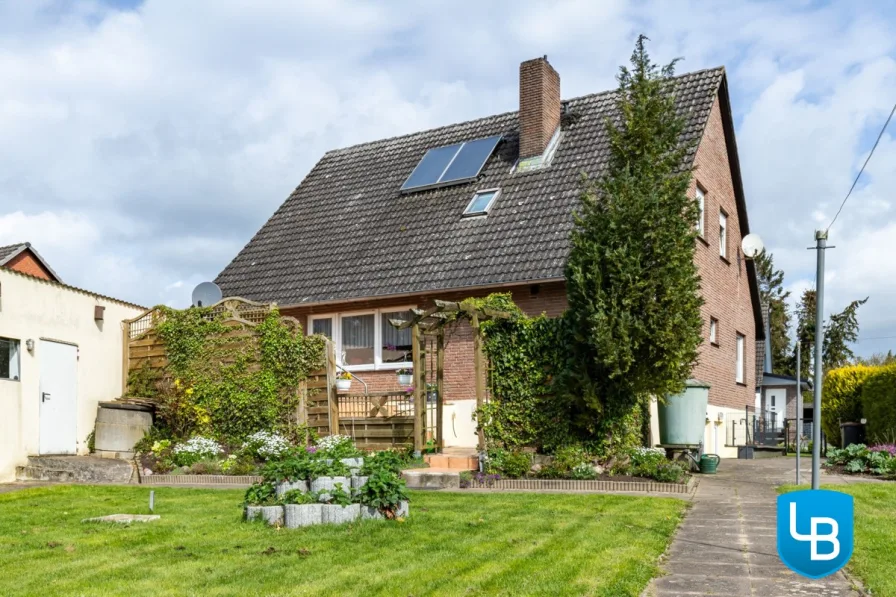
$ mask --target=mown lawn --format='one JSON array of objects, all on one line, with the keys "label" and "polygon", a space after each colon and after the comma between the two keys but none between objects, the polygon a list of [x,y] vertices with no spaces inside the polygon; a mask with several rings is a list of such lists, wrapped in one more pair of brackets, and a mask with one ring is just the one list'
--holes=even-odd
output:
[{"label": "mown lawn", "polygon": [[[855,501],[854,542],[854,552],[847,569],[861,580],[875,597],[896,597],[896,482],[884,483],[859,483],[847,485],[828,486],[823,488],[847,493],[853,496]],[[790,491],[799,489],[789,485],[785,490]]]},{"label": "mown lawn", "polygon": [[148,489],[139,487],[55,486],[0,495],[0,595],[104,596],[215,595],[267,596],[322,595],[638,595],[657,570],[656,560],[666,547],[683,514],[685,503],[676,499],[594,495],[412,493],[411,517],[403,523],[367,521],[350,525],[279,530],[241,520],[241,491],[156,488],[156,511],[161,521],[125,526],[80,522],[84,518],[115,513],[147,513]]}]

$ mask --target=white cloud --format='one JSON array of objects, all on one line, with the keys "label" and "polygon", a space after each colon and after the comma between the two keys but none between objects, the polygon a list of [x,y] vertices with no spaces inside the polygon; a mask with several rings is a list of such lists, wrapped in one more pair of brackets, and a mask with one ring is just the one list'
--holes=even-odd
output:
[{"label": "white cloud", "polygon": [[[0,197],[0,240],[31,240],[67,281],[142,303],[186,304],[194,284],[213,277],[271,214],[326,150],[516,108],[518,62],[546,53],[561,75],[564,96],[569,97],[612,87],[618,65],[627,61],[637,32],[649,34],[652,54],[660,62],[684,56],[678,72],[727,65],[752,228],[764,237],[795,291],[813,280],[812,230],[832,218],[896,95],[896,39],[891,35],[894,17],[879,3],[832,4],[655,0],[638,3],[569,0],[549,5],[533,2],[283,2],[222,3],[213,1],[148,0],[135,10],[122,11],[100,1],[64,2],[0,2]],[[864,333],[896,325],[887,305],[894,275],[888,255],[896,147],[888,134],[831,235],[829,304],[833,310],[866,293],[873,297],[860,313]]]}]

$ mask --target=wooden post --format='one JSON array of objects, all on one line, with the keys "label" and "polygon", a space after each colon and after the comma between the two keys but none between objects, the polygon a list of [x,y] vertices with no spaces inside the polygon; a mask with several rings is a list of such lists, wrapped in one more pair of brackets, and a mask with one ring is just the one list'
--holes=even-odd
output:
[{"label": "wooden post", "polygon": [[339,434],[339,419],[338,396],[336,390],[336,363],[335,346],[332,341],[327,341],[327,391],[329,411],[329,435],[335,435]]},{"label": "wooden post", "polygon": [[414,323],[412,327],[412,341],[413,363],[414,385],[414,449],[416,453],[422,454],[424,446],[425,422],[424,371],[425,365],[425,361],[423,357],[420,329],[418,324]]},{"label": "wooden post", "polygon": [[[474,369],[476,396],[476,402],[477,410],[481,409],[484,404],[485,392],[483,357],[481,342],[478,314],[474,312],[471,317],[471,325],[473,329]],[[484,432],[481,424],[477,424],[478,442],[478,448],[480,452],[485,451],[485,445]]]},{"label": "wooden post", "polygon": [[437,392],[436,415],[436,427],[437,447],[440,452],[444,448],[443,436],[443,399],[444,377],[444,329],[439,328],[437,338],[437,359],[436,378]]},{"label": "wooden post", "polygon": [[125,396],[128,391],[129,359],[129,351],[130,335],[129,333],[130,323],[126,321],[122,323],[122,360],[121,383],[121,396]]},{"label": "wooden post", "polygon": [[298,402],[296,406],[296,421],[299,426],[305,426],[304,437],[304,443],[307,447],[309,441],[307,426],[308,421],[307,406],[308,393],[307,380],[301,380],[297,389],[297,396]]}]

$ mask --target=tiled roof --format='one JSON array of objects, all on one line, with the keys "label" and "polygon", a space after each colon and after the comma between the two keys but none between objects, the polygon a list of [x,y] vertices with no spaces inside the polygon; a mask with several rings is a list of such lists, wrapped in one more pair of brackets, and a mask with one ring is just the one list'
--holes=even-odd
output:
[{"label": "tiled roof", "polygon": [[[615,114],[616,92],[603,92],[566,101],[562,138],[552,162],[547,168],[523,173],[510,173],[518,156],[518,124],[517,111],[413,134],[328,152],[269,220],[216,279],[226,296],[237,296],[287,305],[562,278],[568,250],[568,237],[579,193],[581,172],[597,178],[605,171],[609,151],[605,120]],[[475,182],[402,195],[398,189],[428,149],[494,135],[505,136]],[[678,76],[676,94],[679,111],[687,118],[685,141],[699,140],[724,77],[723,67]],[[477,189],[501,188],[501,194],[487,217],[460,217]]]},{"label": "tiled roof", "polygon": [[25,248],[26,243],[19,243],[5,246],[0,246],[0,263],[4,263],[8,259],[19,252],[24,246]]}]

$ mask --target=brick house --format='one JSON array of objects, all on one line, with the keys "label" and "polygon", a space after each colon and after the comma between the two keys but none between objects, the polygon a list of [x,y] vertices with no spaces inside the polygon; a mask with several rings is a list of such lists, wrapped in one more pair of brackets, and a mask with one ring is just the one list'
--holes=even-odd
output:
[{"label": "brick house", "polygon": [[9,269],[43,279],[58,282],[63,282],[49,265],[29,242],[0,247],[0,267]]},{"label": "brick house", "polygon": [[[581,172],[598,178],[605,170],[609,147],[604,121],[615,112],[615,91],[561,100],[559,75],[544,57],[520,64],[520,110],[328,152],[216,280],[226,295],[279,303],[282,312],[300,318],[310,333],[325,333],[337,342],[337,358],[374,390],[399,389],[394,370],[409,365],[410,334],[392,329],[387,321],[412,307],[425,308],[435,299],[458,299],[507,291],[526,313],[559,315],[566,307],[564,272],[573,212],[579,197]],[[696,169],[690,191],[702,207],[695,258],[703,281],[705,341],[692,376],[711,383],[707,444],[712,447],[726,431],[716,428],[754,402],[755,341],[764,337],[753,263],[741,257],[740,242],[749,231],[724,68],[714,68],[677,77],[678,108],[688,123],[683,141],[696,141],[690,156]],[[474,402],[471,329],[461,326],[449,340],[445,359],[445,445],[475,445],[474,428],[470,418]]]}]

